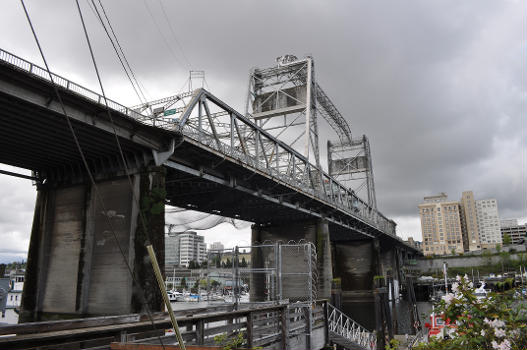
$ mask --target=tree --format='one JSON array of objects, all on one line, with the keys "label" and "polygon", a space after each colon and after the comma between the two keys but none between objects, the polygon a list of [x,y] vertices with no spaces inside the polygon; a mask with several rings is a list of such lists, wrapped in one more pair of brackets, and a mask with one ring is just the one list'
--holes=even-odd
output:
[{"label": "tree", "polygon": [[187,278],[183,277],[180,282],[180,288],[183,289],[187,289],[188,285],[187,284],[186,279]]},{"label": "tree", "polygon": [[245,257],[242,257],[242,260],[240,264],[240,267],[247,267],[248,265],[246,260]]},{"label": "tree", "polygon": [[191,290],[193,293],[197,293],[199,290],[200,282],[199,278],[194,284]]},{"label": "tree", "polygon": [[504,247],[506,245],[510,245],[512,241],[510,235],[508,234],[504,234],[503,237],[503,243]]}]

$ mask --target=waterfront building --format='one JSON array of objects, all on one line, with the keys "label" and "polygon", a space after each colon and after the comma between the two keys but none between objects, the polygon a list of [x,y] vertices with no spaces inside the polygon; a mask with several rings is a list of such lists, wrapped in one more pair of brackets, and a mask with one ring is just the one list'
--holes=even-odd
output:
[{"label": "waterfront building", "polygon": [[19,315],[23,289],[24,285],[24,280],[25,270],[16,270],[11,272],[9,278],[0,278],[0,323],[14,324],[18,324],[18,315]]},{"label": "waterfront building", "polygon": [[409,237],[408,240],[405,241],[407,244],[417,249],[422,250],[422,242],[420,241],[415,241],[413,237]]},{"label": "waterfront building", "polygon": [[472,191],[464,191],[461,198],[460,203],[460,213],[462,233],[463,241],[464,251],[475,251],[481,249],[480,236],[477,217],[476,202]]},{"label": "waterfront building", "polygon": [[476,200],[476,213],[480,239],[481,247],[483,249],[495,248],[497,244],[502,244],[502,240],[501,233],[498,210],[497,201],[496,199],[485,199],[481,200]]},{"label": "waterfront building", "polygon": [[181,266],[188,267],[191,261],[201,263],[207,259],[206,249],[206,245],[204,241],[204,236],[199,235],[193,231],[189,231],[185,232],[176,232],[174,233],[170,232],[165,235],[165,267]]},{"label": "waterfront building", "polygon": [[209,250],[219,251],[224,250],[224,245],[220,242],[215,242],[211,244]]},{"label": "waterfront building", "polygon": [[504,228],[509,227],[513,227],[518,225],[518,219],[510,218],[506,219],[500,219],[500,227]]},{"label": "waterfront building", "polygon": [[504,241],[504,236],[507,235],[510,237],[512,245],[520,244],[524,244],[527,240],[527,225],[518,225],[517,219],[505,219],[500,221],[500,229],[501,233],[502,241]]},{"label": "waterfront building", "polygon": [[463,243],[460,216],[460,206],[458,201],[449,201],[445,192],[435,196],[424,197],[424,203],[419,204],[419,208],[423,238],[422,247],[424,256],[433,254],[440,255],[463,252]]}]

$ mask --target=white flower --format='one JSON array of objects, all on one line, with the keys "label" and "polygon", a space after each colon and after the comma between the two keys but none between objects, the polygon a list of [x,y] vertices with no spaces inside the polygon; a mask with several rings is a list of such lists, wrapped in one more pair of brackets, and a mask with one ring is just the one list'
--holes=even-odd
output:
[{"label": "white flower", "polygon": [[454,299],[454,294],[450,293],[449,293],[442,297],[442,301],[443,299],[448,306]]},{"label": "white flower", "polygon": [[501,350],[510,350],[511,348],[511,344],[509,340],[507,339],[506,339],[500,344],[498,349]]},{"label": "white flower", "polygon": [[505,322],[497,319],[494,319],[491,323],[492,326],[496,328],[506,327],[505,326]]},{"label": "white flower", "polygon": [[459,283],[455,282],[453,283],[451,288],[454,293],[458,293],[459,291]]},{"label": "white flower", "polygon": [[456,279],[459,283],[461,280],[461,276],[459,275],[458,276],[457,274]]},{"label": "white flower", "polygon": [[491,342],[492,347],[495,349],[499,350],[499,346],[497,342],[494,340]]},{"label": "white flower", "polygon": [[485,330],[481,330],[481,336],[485,336],[486,333]]},{"label": "white flower", "polygon": [[490,321],[486,318],[484,318],[484,323],[486,324],[490,324]]},{"label": "white flower", "polygon": [[470,286],[468,287],[472,289],[474,287],[473,282],[469,282],[468,286]]},{"label": "white flower", "polygon": [[506,335],[506,333],[504,329],[499,328],[495,328],[494,331],[494,332],[496,336],[496,337],[501,338],[505,337]]}]

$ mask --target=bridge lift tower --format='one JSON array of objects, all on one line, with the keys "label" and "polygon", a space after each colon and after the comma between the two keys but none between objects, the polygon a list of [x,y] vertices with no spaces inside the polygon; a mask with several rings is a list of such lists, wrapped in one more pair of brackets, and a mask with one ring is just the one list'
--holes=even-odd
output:
[{"label": "bridge lift tower", "polygon": [[[252,69],[250,73],[248,94],[246,104],[246,115],[258,125],[300,152],[320,170],[320,162],[318,116],[322,116],[338,136],[339,140],[335,142],[328,141],[328,165],[329,175],[356,191],[359,196],[366,191],[366,198],[370,207],[376,209],[376,203],[371,156],[369,142],[365,135],[359,139],[353,139],[349,124],[316,81],[315,76],[314,61],[312,57],[300,59],[293,55],[284,55],[276,59],[277,65],[272,67]],[[272,145],[262,145],[272,153]]]}]

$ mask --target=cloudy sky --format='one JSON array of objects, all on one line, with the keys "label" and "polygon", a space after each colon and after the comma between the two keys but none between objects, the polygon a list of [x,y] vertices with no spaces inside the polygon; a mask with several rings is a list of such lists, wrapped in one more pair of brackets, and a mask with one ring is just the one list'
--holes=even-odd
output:
[{"label": "cloudy sky", "polygon": [[[205,70],[209,89],[232,106],[243,112],[249,68],[271,66],[276,57],[288,53],[301,57],[309,53],[315,58],[317,79],[348,121],[355,135],[367,134],[371,143],[378,205],[383,213],[398,222],[398,235],[421,239],[417,206],[424,196],[443,192],[458,200],[463,190],[473,190],[477,199],[498,198],[500,217],[526,219],[526,166],[527,146],[525,114],[527,103],[525,65],[527,61],[526,30],[527,2],[509,0],[365,1],[269,1],[243,0],[235,1],[101,0],[131,65],[150,98],[155,99],[179,92],[187,79],[189,69]],[[99,91],[77,11],[75,1],[25,1],[52,71]],[[28,181],[0,175],[0,262],[23,258],[27,250],[36,189]],[[87,1],[80,0],[107,94],[123,104],[135,105],[138,101]],[[0,16],[0,48],[37,63],[41,61],[19,1],[2,1]],[[236,232],[226,223],[205,234],[207,242],[223,240],[229,245],[249,243],[248,227]],[[1,164],[1,169],[13,169]]]}]

